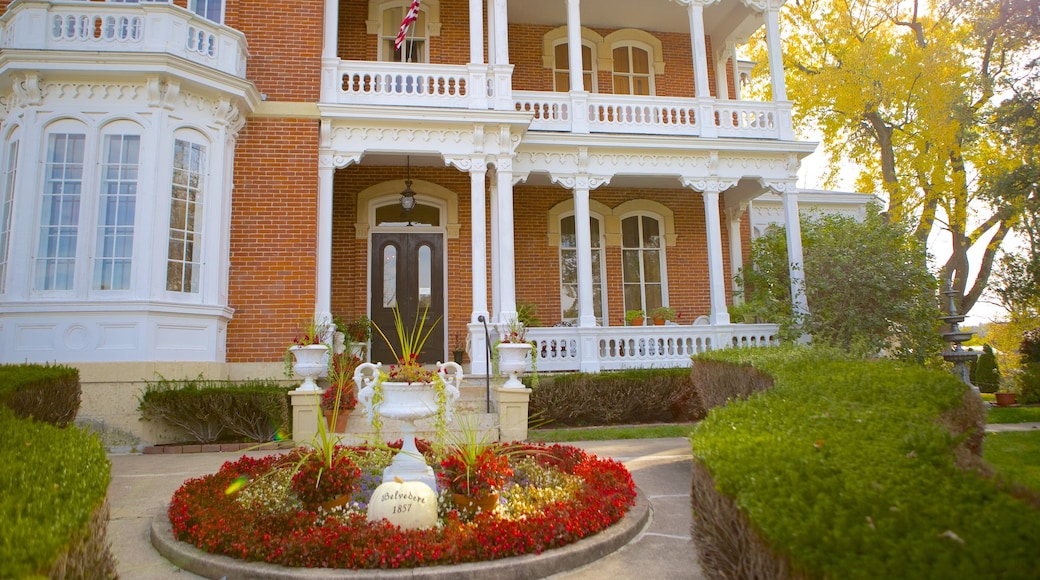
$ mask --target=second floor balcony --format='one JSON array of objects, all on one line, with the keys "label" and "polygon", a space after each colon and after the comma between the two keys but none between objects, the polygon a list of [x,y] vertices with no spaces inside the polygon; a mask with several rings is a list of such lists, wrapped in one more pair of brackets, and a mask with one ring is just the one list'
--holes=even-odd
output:
[{"label": "second floor balcony", "polygon": [[[663,135],[712,138],[793,139],[790,103],[786,101],[781,64],[777,15],[781,2],[747,3],[742,0],[696,1],[652,0],[636,3],[619,0],[536,0],[508,3],[503,0],[425,0],[403,39],[396,38],[403,11],[396,3],[349,0],[341,3],[335,36],[328,27],[323,53],[321,104],[375,107],[424,107],[528,113],[533,131]],[[767,31],[769,62],[773,101],[745,101],[740,93],[753,65],[738,58],[738,46],[763,26]],[[363,24],[357,20],[359,14],[368,14]]]},{"label": "second floor balcony", "polygon": [[[165,0],[141,0],[135,3],[64,1],[32,1],[16,0],[9,5],[8,10],[0,19],[0,48],[4,51],[64,51],[72,53],[98,53],[125,56],[160,54],[181,58],[191,63],[245,80],[248,53],[245,34],[207,19]],[[111,64],[99,61],[99,66],[115,69]]]}]

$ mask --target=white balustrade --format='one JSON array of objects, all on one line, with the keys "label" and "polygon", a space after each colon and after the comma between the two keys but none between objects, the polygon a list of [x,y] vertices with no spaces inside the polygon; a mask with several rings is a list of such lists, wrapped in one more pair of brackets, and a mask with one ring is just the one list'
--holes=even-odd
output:
[{"label": "white balustrade", "polygon": [[338,70],[338,104],[397,105],[467,108],[470,74],[467,66],[356,61],[341,61]]},{"label": "white balustrade", "polygon": [[200,17],[192,12],[164,1],[147,1],[140,3],[85,2],[70,0],[56,0],[49,2],[14,3],[0,20],[4,32],[0,36],[0,49],[10,49],[114,52],[167,53],[245,79],[247,53],[245,37],[242,33]]},{"label": "white balustrade", "polygon": [[776,324],[738,324],[719,326],[669,324],[671,325],[636,327],[600,327],[595,330],[596,352],[589,353],[581,352],[578,329],[571,327],[542,327],[529,329],[528,338],[536,343],[537,367],[540,372],[578,371],[583,361],[596,361],[601,370],[617,370],[627,368],[663,368],[689,365],[691,356],[705,351],[723,348],[739,348],[762,347],[778,344]]}]

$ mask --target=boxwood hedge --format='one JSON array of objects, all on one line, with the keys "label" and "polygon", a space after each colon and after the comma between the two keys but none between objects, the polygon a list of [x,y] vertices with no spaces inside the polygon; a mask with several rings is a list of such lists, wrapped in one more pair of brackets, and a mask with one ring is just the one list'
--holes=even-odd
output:
[{"label": "boxwood hedge", "polygon": [[74,427],[60,428],[38,421],[19,419],[11,409],[0,406],[0,474],[0,547],[0,575],[14,578],[46,576],[96,578],[115,577],[115,567],[104,536],[108,515],[106,498],[110,477],[110,464],[97,437]]},{"label": "boxwood hedge", "polygon": [[19,365],[0,365],[0,404],[12,409],[16,415],[25,418],[30,417],[60,426],[67,425],[73,421],[79,409],[81,393],[78,369],[60,365],[21,364]]},{"label": "boxwood hedge", "polygon": [[[1040,510],[1013,497],[991,479],[957,461],[967,439],[982,439],[979,433],[951,431],[949,417],[956,417],[964,403],[977,400],[960,381],[947,373],[885,361],[848,361],[808,348],[783,348],[760,351],[725,351],[709,353],[694,359],[748,365],[773,378],[774,386],[743,401],[712,409],[691,436],[695,465],[694,492],[694,537],[720,535],[719,528],[739,526],[764,542],[764,551],[781,564],[752,563],[738,551],[754,551],[755,538],[700,546],[706,574],[725,575],[764,574],[773,577],[848,578],[1040,578]],[[702,501],[713,492],[724,501]],[[698,468],[709,476],[698,478]]]}]

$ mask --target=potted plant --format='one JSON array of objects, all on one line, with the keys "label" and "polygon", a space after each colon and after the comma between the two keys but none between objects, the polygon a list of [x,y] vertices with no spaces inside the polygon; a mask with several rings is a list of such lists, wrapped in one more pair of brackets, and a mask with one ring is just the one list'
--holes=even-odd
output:
[{"label": "potted plant", "polygon": [[497,357],[500,372],[510,377],[503,386],[507,388],[523,388],[523,384],[518,380],[518,374],[526,370],[526,364],[527,356],[532,353],[533,345],[526,339],[527,327],[518,315],[511,319],[502,333],[501,340],[496,346]]},{"label": "potted plant", "polygon": [[329,376],[330,386],[322,395],[321,407],[330,430],[337,433],[345,433],[349,412],[356,408],[358,402],[354,392],[353,376],[356,369],[362,362],[355,354],[347,352],[335,354],[330,358]]},{"label": "potted plant", "polygon": [[643,326],[645,321],[645,314],[643,310],[627,310],[625,314],[625,321],[628,326]]},{"label": "potted plant", "polygon": [[487,433],[480,434],[478,421],[473,417],[459,418],[458,432],[452,435],[448,444],[442,452],[438,477],[440,487],[450,493],[454,503],[464,517],[470,518],[480,511],[491,511],[497,508],[499,501],[499,494],[513,473],[508,456],[516,451],[514,446],[500,444],[490,441]]},{"label": "potted plant", "polygon": [[670,307],[666,306],[661,306],[651,310],[650,315],[656,325],[662,325],[669,321],[676,319],[676,311]]},{"label": "potted plant", "polygon": [[466,354],[466,336],[462,333],[455,333],[452,337],[452,349],[453,359],[456,364],[462,365]]},{"label": "potted plant", "polygon": [[294,338],[293,342],[286,350],[284,359],[286,376],[291,377],[293,372],[304,377],[304,382],[300,385],[299,390],[306,391],[318,391],[315,379],[325,377],[328,371],[329,346],[334,340],[335,327],[330,323],[316,317],[303,325],[300,333]]}]

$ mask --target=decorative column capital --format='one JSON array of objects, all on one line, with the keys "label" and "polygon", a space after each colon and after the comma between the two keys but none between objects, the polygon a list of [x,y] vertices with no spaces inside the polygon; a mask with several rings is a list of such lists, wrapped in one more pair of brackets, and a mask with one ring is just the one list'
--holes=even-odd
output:
[{"label": "decorative column capital", "polygon": [[763,179],[759,181],[763,187],[767,188],[777,195],[781,195],[796,194],[798,191],[797,180],[793,179],[771,180]]},{"label": "decorative column capital", "polygon": [[333,168],[340,169],[360,162],[362,156],[362,152],[336,152],[338,153],[319,154],[319,169],[326,168]]},{"label": "decorative column capital", "polygon": [[735,179],[707,178],[699,177],[687,177],[685,176],[680,178],[683,186],[689,188],[705,193],[720,193],[736,185],[739,181]]},{"label": "decorative column capital", "polygon": [[613,176],[583,174],[551,174],[550,179],[555,183],[572,190],[576,189],[590,191],[604,185],[608,184]]}]

